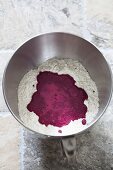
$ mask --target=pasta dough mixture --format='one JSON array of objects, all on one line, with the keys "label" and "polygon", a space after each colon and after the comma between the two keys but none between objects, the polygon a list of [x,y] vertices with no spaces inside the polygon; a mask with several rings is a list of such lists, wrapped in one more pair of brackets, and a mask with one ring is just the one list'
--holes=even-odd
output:
[{"label": "pasta dough mixture", "polygon": [[[76,133],[81,130],[86,128],[86,125],[90,124],[98,112],[99,105],[98,91],[95,82],[91,78],[87,70],[83,67],[81,63],[75,60],[71,59],[64,59],[52,58],[40,65],[37,69],[31,70],[26,74],[24,76],[20,82],[18,89],[18,107],[20,116],[25,125],[31,129],[40,133],[53,136],[68,135]],[[46,106],[46,112],[44,112],[45,104]],[[42,100],[45,96],[45,102]],[[36,105],[36,101],[39,103]],[[52,111],[55,114],[51,114]],[[69,111],[69,115],[67,114]],[[55,96],[55,98],[52,97]]]}]

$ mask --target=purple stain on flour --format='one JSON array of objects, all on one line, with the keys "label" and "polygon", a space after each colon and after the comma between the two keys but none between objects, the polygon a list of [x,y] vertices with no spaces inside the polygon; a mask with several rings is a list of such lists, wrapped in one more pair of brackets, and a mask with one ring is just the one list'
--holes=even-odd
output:
[{"label": "purple stain on flour", "polygon": [[66,74],[58,75],[57,73],[53,73],[49,71],[43,71],[45,72],[40,72],[38,76],[37,77],[37,90],[32,96],[31,102],[27,105],[27,109],[31,112],[33,111],[38,117],[39,115],[39,121],[40,123],[45,125],[46,126],[51,125],[55,126],[60,127],[67,125],[72,121],[77,120],[81,118],[83,119],[82,124],[86,124],[86,117],[87,107],[84,103],[84,101],[88,99],[88,96],[84,89],[80,88],[75,85],[75,81],[70,75]]}]

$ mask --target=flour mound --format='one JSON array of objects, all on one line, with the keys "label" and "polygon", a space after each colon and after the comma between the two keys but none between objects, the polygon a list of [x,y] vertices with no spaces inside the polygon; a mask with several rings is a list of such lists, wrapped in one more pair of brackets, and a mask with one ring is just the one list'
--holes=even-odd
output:
[{"label": "flour mound", "polygon": [[[90,124],[98,112],[99,106],[99,101],[97,88],[95,82],[92,80],[87,71],[82,65],[82,64],[75,60],[69,59],[62,59],[52,58],[54,59],[50,59],[39,66],[37,69],[31,70],[26,74],[24,76],[20,82],[18,89],[18,106],[19,112],[21,119],[24,123],[26,126],[35,131],[43,134],[50,135],[54,136],[67,135],[73,134],[78,132],[81,130],[85,129],[88,124]],[[85,90],[88,95],[88,100],[85,100],[84,104],[87,106],[87,110],[86,117],[87,124],[86,125],[82,125],[82,119],[77,119],[79,120],[72,121],[67,125],[60,128],[50,125],[46,126],[39,123],[39,118],[35,113],[31,112],[28,111],[27,107],[28,103],[30,103],[33,93],[36,91],[36,87],[37,81],[36,79],[38,74],[43,71],[50,71],[54,73],[63,74],[69,74],[75,81],[77,86]],[[59,130],[63,132],[59,134]]]}]

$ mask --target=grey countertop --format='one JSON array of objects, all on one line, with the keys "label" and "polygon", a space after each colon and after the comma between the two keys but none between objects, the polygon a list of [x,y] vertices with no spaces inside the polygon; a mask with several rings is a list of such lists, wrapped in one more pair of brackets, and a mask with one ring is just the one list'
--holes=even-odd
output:
[{"label": "grey countertop", "polygon": [[80,170],[112,170],[113,168],[113,98],[106,112],[102,118],[88,132],[81,135],[77,136],[77,162],[72,165],[68,165],[67,161],[63,155],[61,148],[60,140],[53,139],[45,137],[41,139],[35,134],[21,127],[8,111],[3,98],[2,89],[2,81],[3,71],[7,63],[17,48],[23,43],[29,39],[39,34],[54,31],[60,31],[72,33],[83,37],[93,43],[103,54],[110,65],[113,72],[113,1],[109,0],[105,1],[101,0],[0,0],[0,170],[63,170],[69,170],[73,169]]}]

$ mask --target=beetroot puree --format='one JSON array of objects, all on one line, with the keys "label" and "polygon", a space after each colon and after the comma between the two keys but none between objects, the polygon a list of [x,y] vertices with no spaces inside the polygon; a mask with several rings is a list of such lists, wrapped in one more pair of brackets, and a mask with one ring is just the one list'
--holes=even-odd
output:
[{"label": "beetroot puree", "polygon": [[[78,88],[75,84],[75,80],[69,75],[65,74],[59,75],[56,73],[51,72],[47,71],[43,71],[45,72],[40,72],[38,76],[37,77],[37,90],[33,95],[31,101],[27,106],[27,109],[31,112],[33,111],[35,114],[39,116],[39,121],[40,123],[45,125],[46,126],[51,125],[59,127],[61,127],[69,124],[72,119],[72,121],[87,117],[86,116],[87,108],[84,102],[88,97],[87,93],[81,88]],[[83,119],[83,125],[87,122]]]}]

